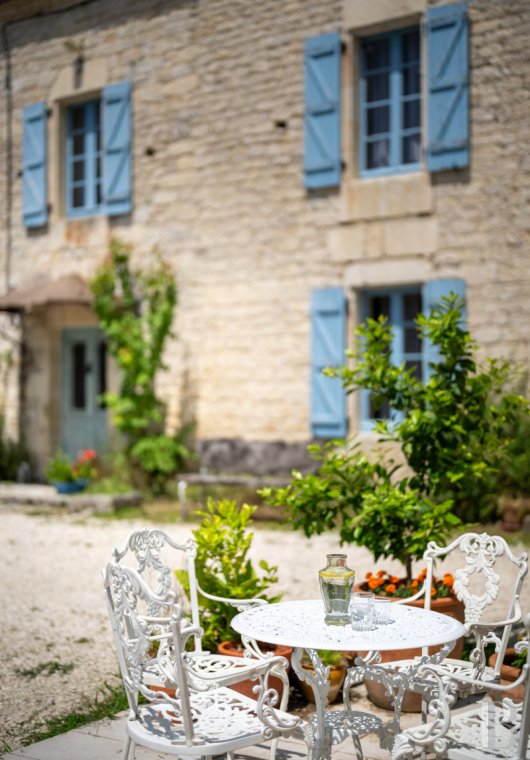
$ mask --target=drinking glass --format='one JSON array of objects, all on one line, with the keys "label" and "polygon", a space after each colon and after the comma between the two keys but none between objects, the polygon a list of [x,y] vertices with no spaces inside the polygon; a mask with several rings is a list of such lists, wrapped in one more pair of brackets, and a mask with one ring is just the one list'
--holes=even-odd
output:
[{"label": "drinking glass", "polygon": [[374,627],[373,623],[374,607],[374,593],[370,592],[357,592],[352,594],[350,608],[350,618],[352,626],[355,630],[370,630]]},{"label": "drinking glass", "polygon": [[374,600],[374,607],[373,622],[377,624],[390,624],[394,621],[391,615],[391,607],[392,601],[388,598],[381,598],[381,597]]}]

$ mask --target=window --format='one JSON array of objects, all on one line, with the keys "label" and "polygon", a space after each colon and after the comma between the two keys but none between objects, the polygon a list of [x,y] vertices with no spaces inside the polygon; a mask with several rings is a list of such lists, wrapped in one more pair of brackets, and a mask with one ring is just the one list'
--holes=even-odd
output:
[{"label": "window", "polygon": [[360,118],[361,129],[360,136],[360,161],[361,173],[370,175],[387,173],[398,170],[413,170],[419,168],[421,151],[420,35],[417,27],[363,39],[361,45]]},{"label": "window", "polygon": [[[407,369],[412,369],[416,377],[423,378],[425,370],[424,343],[415,321],[418,315],[423,309],[422,291],[419,287],[400,290],[367,291],[363,294],[362,303],[362,319],[371,318],[376,319],[381,315],[386,316],[392,328],[393,340],[391,349],[393,363],[397,365],[404,362]],[[361,429],[366,430],[372,429],[374,419],[389,418],[390,410],[386,404],[381,407],[376,408],[368,392],[361,392]]]},{"label": "window", "polygon": [[95,214],[100,210],[102,205],[102,162],[101,139],[101,103],[100,99],[68,107],[67,113],[66,179],[66,207],[68,216]]}]

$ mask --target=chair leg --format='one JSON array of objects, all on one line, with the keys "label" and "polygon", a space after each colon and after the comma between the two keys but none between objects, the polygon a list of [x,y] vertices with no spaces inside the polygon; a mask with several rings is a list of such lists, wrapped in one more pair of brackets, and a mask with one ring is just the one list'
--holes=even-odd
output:
[{"label": "chair leg", "polygon": [[[131,741],[130,735],[126,734],[124,744],[122,755],[122,760],[129,760],[130,755],[130,760],[134,760],[135,750],[135,743]],[[132,748],[132,754],[130,754]]]}]

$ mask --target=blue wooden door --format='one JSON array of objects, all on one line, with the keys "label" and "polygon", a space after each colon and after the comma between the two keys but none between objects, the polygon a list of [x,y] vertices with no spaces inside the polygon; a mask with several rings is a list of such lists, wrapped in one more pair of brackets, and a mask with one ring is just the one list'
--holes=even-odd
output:
[{"label": "blue wooden door", "polygon": [[60,438],[61,448],[73,457],[86,448],[95,449],[98,454],[102,454],[107,448],[107,412],[99,396],[106,391],[106,345],[103,333],[96,327],[77,327],[63,330],[62,339],[61,433]]}]

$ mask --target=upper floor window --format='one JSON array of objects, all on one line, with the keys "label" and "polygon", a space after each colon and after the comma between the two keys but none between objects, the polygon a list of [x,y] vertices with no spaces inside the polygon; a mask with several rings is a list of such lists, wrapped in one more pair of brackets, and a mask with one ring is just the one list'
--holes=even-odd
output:
[{"label": "upper floor window", "polygon": [[360,172],[373,175],[399,171],[407,171],[419,168],[421,152],[420,36],[418,27],[366,38],[361,41],[360,123]]},{"label": "upper floor window", "polygon": [[66,181],[66,209],[69,216],[94,214],[100,210],[102,205],[102,162],[101,139],[101,102],[100,99],[72,106],[67,109]]}]

